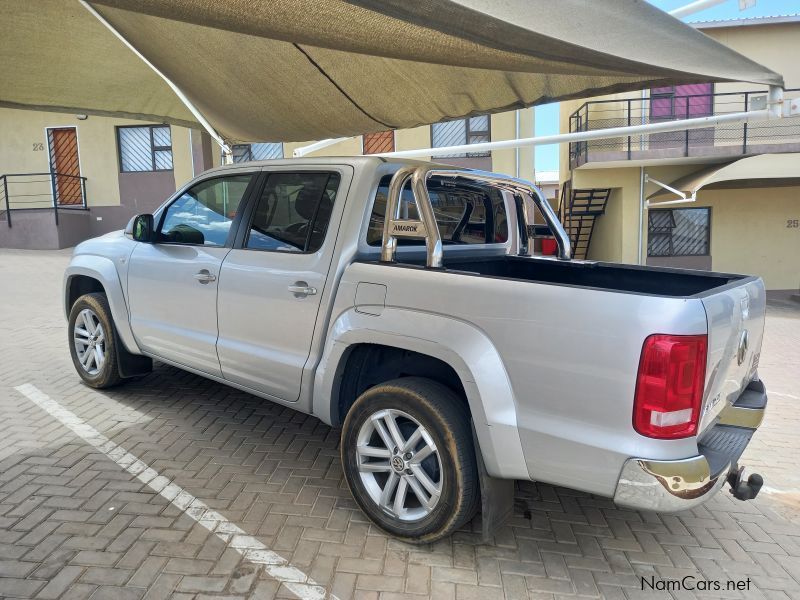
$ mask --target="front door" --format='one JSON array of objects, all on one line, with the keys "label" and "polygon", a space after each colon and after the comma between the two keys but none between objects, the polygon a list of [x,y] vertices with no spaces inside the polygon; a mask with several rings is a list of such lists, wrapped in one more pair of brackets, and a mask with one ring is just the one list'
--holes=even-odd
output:
[{"label": "front door", "polygon": [[222,265],[218,301],[219,338],[217,348],[223,375],[228,380],[252,388],[277,399],[294,402],[299,396],[303,369],[309,357],[313,335],[336,238],[334,225],[338,220],[333,211],[340,213],[346,182],[341,181],[345,174],[333,171],[299,172],[277,171],[269,174],[259,197],[252,208],[235,247],[226,257]]},{"label": "front door", "polygon": [[53,175],[55,200],[56,205],[81,205],[83,196],[81,182],[76,128],[72,127],[50,128],[47,131],[50,167],[50,171]]},{"label": "front door", "polygon": [[156,243],[139,243],[132,254],[128,272],[128,289],[132,330],[139,346],[149,354],[213,375],[222,376],[216,352],[217,330],[217,295],[221,263],[230,250],[233,234],[231,225],[254,178],[252,174],[236,174],[203,180],[182,193],[165,210],[158,230]]}]

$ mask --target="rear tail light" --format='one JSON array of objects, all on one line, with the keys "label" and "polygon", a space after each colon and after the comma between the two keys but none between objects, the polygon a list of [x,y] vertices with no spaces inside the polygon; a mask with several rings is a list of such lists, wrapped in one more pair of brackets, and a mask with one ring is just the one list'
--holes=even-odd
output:
[{"label": "rear tail light", "polygon": [[668,335],[656,334],[648,337],[644,342],[639,365],[633,411],[633,424],[636,431],[647,437],[663,439],[673,439],[693,436],[697,431],[704,385],[707,353],[707,335]]}]

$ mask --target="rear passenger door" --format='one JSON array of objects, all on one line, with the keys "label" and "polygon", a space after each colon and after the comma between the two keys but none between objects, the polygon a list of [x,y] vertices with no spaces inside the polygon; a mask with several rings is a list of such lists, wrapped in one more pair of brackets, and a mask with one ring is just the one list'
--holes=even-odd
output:
[{"label": "rear passenger door", "polygon": [[232,382],[252,388],[280,400],[295,401],[299,396],[303,368],[308,358],[328,272],[330,267],[344,198],[351,176],[347,170],[328,169],[313,171],[280,170],[266,173],[261,190],[251,201],[240,228],[235,245],[222,264],[218,300],[218,318],[219,334],[217,349],[223,376]]}]

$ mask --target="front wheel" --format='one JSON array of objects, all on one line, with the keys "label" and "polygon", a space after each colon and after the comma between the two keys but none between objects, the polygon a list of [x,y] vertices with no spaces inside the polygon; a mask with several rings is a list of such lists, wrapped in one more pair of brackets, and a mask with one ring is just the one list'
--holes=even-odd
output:
[{"label": "front wheel", "polygon": [[447,387],[425,378],[408,377],[391,381],[369,389],[358,398],[348,413],[342,430],[341,451],[344,473],[353,495],[364,512],[381,528],[391,534],[413,543],[428,543],[447,536],[474,516],[479,502],[479,483],[469,416],[461,399]]},{"label": "front wheel", "polygon": [[110,309],[105,295],[101,293],[91,293],[79,297],[71,309],[68,324],[69,344],[70,352],[74,366],[81,378],[92,388],[107,388],[118,384],[121,380],[119,373],[116,345],[116,335]]}]

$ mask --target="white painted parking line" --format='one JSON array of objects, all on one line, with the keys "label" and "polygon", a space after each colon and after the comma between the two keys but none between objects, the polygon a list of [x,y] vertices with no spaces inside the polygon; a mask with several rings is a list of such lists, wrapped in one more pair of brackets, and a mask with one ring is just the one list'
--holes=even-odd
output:
[{"label": "white painted parking line", "polygon": [[328,595],[324,588],[269,548],[168,478],[160,474],[138,458],[110,440],[77,416],[31,384],[24,384],[14,388],[106,456],[201,525],[250,562],[261,566],[274,579],[280,582],[301,600],[321,600],[327,597],[336,600],[333,594]]}]

